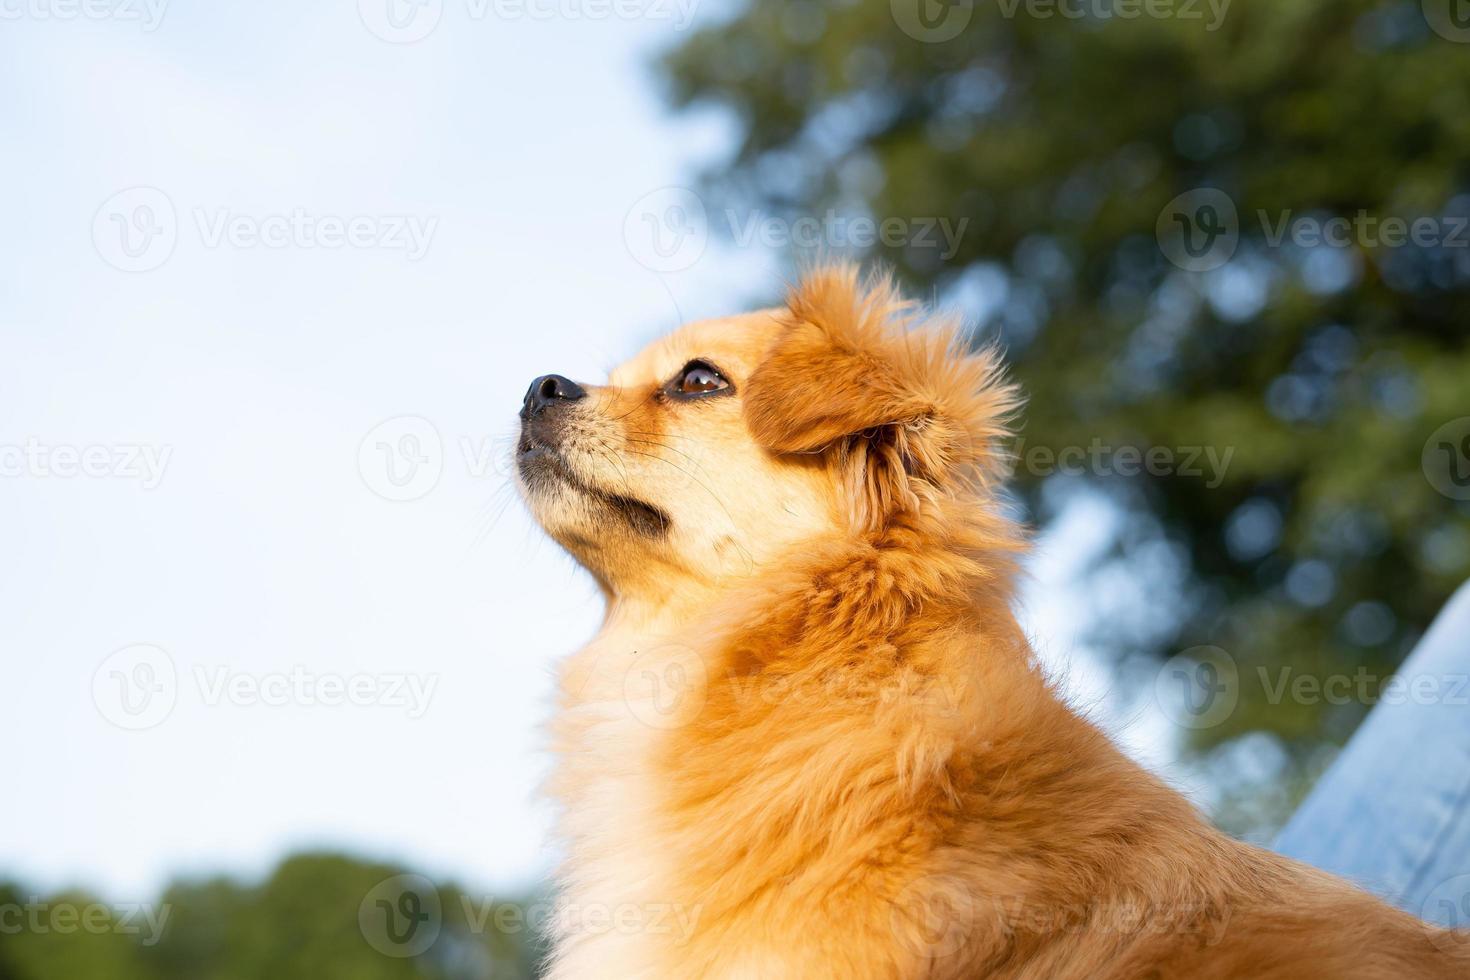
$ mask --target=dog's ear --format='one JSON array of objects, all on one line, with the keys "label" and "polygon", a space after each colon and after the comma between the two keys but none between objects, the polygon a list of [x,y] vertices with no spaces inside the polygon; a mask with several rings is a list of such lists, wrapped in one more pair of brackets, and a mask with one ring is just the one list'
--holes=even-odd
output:
[{"label": "dog's ear", "polygon": [[897,514],[921,509],[927,502],[998,479],[1005,466],[999,443],[1008,434],[1007,421],[1020,403],[1018,390],[1003,380],[994,350],[973,350],[952,320],[925,319],[913,303],[902,300],[887,276],[860,283],[855,267],[844,265],[815,270],[791,290],[782,316],[785,326],[745,386],[743,413],[756,439],[769,450],[782,453],[829,453],[852,500],[854,525],[865,528],[880,528]]}]

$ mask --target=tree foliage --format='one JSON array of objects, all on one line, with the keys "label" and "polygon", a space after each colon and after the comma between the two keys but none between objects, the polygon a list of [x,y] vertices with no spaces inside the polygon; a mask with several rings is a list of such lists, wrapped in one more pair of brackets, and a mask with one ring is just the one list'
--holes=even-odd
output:
[{"label": "tree foliage", "polygon": [[524,901],[470,893],[452,884],[436,885],[416,876],[412,887],[434,891],[431,942],[396,945],[380,930],[374,898],[407,873],[404,869],[333,854],[303,854],[285,860],[264,880],[254,885],[223,877],[176,881],[156,901],[140,904],[110,902],[77,891],[41,896],[0,882],[0,980],[260,980],[506,980],[535,977],[541,950],[533,907]]}]

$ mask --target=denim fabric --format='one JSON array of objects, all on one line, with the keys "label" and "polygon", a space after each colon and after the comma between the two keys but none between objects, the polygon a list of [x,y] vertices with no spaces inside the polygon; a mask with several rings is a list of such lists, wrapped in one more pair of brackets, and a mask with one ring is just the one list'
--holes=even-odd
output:
[{"label": "denim fabric", "polygon": [[1391,704],[1386,697],[1373,710],[1276,840],[1276,851],[1347,878],[1405,910],[1442,925],[1470,927],[1470,587],[1460,588],[1400,670],[1408,696]]}]

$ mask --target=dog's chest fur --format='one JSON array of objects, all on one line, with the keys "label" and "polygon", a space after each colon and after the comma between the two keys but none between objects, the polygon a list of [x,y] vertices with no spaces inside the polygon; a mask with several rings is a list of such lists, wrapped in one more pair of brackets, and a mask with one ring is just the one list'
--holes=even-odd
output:
[{"label": "dog's chest fur", "polygon": [[639,682],[646,673],[670,669],[665,651],[676,650],[650,634],[611,628],[565,663],[561,679],[561,707],[550,729],[557,762],[550,788],[560,804],[559,832],[567,852],[560,880],[559,910],[553,928],[557,956],[549,975],[553,979],[595,976],[631,978],[657,975],[660,953],[692,931],[699,915],[698,906],[675,893],[674,871],[651,830],[658,825],[658,792],[650,759],[668,733],[659,723],[666,706],[655,703],[662,692]]}]

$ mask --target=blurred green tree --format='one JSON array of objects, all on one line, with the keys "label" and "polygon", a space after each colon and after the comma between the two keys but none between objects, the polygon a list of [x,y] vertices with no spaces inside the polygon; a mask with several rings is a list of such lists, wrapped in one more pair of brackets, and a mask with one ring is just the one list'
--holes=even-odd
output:
[{"label": "blurred green tree", "polygon": [[[1148,4],[1046,0],[751,1],[662,56],[673,104],[726,112],[738,131],[737,150],[702,177],[712,227],[750,228],[749,216],[898,219],[874,248],[912,287],[979,314],[978,338],[1000,340],[1030,398],[1018,451],[1017,494],[1043,524],[1077,491],[1107,494],[1121,515],[1112,546],[1094,570],[1098,641],[1152,683],[1160,659],[1206,644],[1224,648],[1238,668],[1238,706],[1190,735],[1226,790],[1219,819],[1233,831],[1266,834],[1343,739],[1451,591],[1470,574],[1470,419],[1470,231],[1470,25],[1461,31],[1446,4],[1368,0],[1247,0]],[[1293,788],[1269,806],[1242,789],[1242,767],[1229,765],[1244,735],[1265,733],[1285,769],[1270,781]],[[1361,666],[1370,682],[1348,698],[1281,694],[1282,677],[1354,675]],[[1385,219],[1431,218],[1435,234],[1407,242]],[[1356,223],[1315,244],[1310,225],[1339,215]],[[940,217],[959,233],[951,248],[923,225]],[[1126,447],[1170,453],[1141,471]],[[840,249],[841,227],[823,240]]]},{"label": "blurred green tree", "polygon": [[[0,883],[0,980],[38,980],[42,978],[86,978],[98,980],[152,980],[153,976],[142,962],[137,944],[122,930],[116,914],[95,897],[75,890],[44,897],[26,891],[15,885]],[[90,920],[83,921],[88,908],[95,909]]]},{"label": "blurred green tree", "polygon": [[[332,854],[302,854],[287,859],[262,883],[251,885],[227,878],[176,881],[147,909],[158,929],[132,906],[113,905],[80,893],[39,896],[0,882],[0,980],[257,980],[263,976],[281,980],[507,980],[536,977],[541,952],[535,906],[519,900],[473,895],[452,884],[435,885],[400,868]],[[411,922],[382,919],[401,910],[402,882],[414,893],[412,906],[423,918],[420,942]],[[80,924],[90,908],[94,917],[87,927]]]}]

